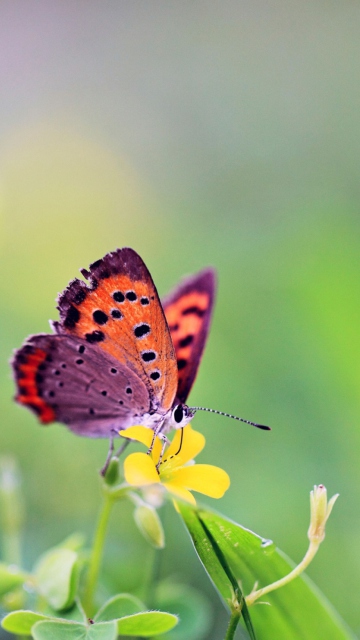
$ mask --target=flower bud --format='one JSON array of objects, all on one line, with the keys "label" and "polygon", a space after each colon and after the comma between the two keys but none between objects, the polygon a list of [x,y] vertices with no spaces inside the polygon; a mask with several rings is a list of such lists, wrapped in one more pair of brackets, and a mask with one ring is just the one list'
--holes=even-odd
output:
[{"label": "flower bud", "polygon": [[339,494],[335,494],[328,503],[327,498],[327,491],[324,485],[315,485],[314,490],[310,492],[310,505],[311,513],[310,526],[308,532],[308,537],[311,541],[319,544],[324,540],[325,534],[325,524],[330,515],[334,504]]},{"label": "flower bud", "polygon": [[115,457],[112,457],[106,470],[105,477],[105,483],[111,486],[113,485],[117,482],[119,475],[119,462],[118,458],[114,456]]},{"label": "flower bud", "polygon": [[146,540],[154,547],[158,549],[164,548],[165,542],[164,531],[159,516],[154,508],[145,504],[143,504],[136,507],[134,514],[134,518],[138,528]]}]

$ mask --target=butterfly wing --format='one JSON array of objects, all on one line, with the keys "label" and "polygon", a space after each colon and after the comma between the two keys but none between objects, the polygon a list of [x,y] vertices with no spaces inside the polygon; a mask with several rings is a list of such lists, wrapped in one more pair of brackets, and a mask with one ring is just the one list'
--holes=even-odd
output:
[{"label": "butterfly wing", "polygon": [[132,425],[141,423],[141,419],[150,409],[150,400],[148,390],[140,378],[130,369],[115,359],[109,354],[78,338],[66,335],[51,335],[41,334],[32,337],[16,354],[13,363],[18,389],[17,401],[35,412],[42,423],[46,424],[54,421],[64,422],[73,432],[90,437],[109,437],[115,429],[120,430]]},{"label": "butterfly wing", "polygon": [[176,354],[178,369],[178,384],[176,396],[180,402],[185,402],[195,379],[204,348],[210,326],[215,295],[216,285],[215,270],[208,268],[183,281],[163,302],[163,306]]},{"label": "butterfly wing", "polygon": [[171,408],[176,394],[177,384],[177,366],[173,344],[158,294],[150,274],[140,256],[130,248],[122,248],[91,264],[88,270],[82,270],[83,275],[90,281],[88,285],[78,279],[73,280],[59,298],[60,321],[53,324],[57,333],[70,335],[98,348],[135,373],[147,388],[150,398],[152,410],[164,413]]}]

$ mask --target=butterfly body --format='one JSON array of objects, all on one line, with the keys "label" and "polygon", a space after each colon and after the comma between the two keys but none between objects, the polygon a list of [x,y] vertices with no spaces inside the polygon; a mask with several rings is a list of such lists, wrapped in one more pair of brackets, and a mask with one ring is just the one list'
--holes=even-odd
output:
[{"label": "butterfly body", "polygon": [[193,416],[184,403],[194,381],[209,329],[214,299],[215,277],[212,269],[205,270],[183,282],[162,305],[150,274],[141,258],[132,249],[124,248],[108,254],[81,272],[90,283],[75,278],[58,298],[60,320],[52,323],[55,334],[39,334],[31,337],[15,354],[13,364],[18,391],[16,400],[36,413],[41,423],[62,422],[77,434],[89,437],[107,437],[130,426],[141,424],[164,434],[171,429],[184,426]]}]

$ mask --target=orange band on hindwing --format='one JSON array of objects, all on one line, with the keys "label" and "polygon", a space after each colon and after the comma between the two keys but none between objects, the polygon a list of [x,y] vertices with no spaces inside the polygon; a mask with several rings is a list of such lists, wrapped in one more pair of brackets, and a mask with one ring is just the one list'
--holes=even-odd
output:
[{"label": "orange band on hindwing", "polygon": [[21,354],[16,357],[14,365],[17,379],[19,392],[15,399],[20,403],[27,406],[35,412],[42,423],[47,424],[55,421],[55,413],[52,407],[50,407],[40,395],[37,382],[38,376],[41,376],[41,365],[45,362],[47,355],[44,351],[38,348],[29,347],[24,347]]}]

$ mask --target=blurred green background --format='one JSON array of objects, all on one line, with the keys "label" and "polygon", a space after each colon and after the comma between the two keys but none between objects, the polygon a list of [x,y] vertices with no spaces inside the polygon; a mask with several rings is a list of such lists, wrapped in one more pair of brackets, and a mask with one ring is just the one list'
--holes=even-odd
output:
[{"label": "blurred green background", "polygon": [[[133,0],[0,2],[0,80],[1,388],[2,411],[0,451],[16,455],[22,470],[27,509],[24,549],[28,568],[39,553],[78,528],[91,536],[99,502],[98,470],[105,458],[107,442],[78,438],[61,425],[41,428],[32,414],[11,402],[14,390],[7,359],[28,334],[48,331],[48,318],[57,319],[54,298],[81,269],[116,247],[131,246],[144,258],[162,295],[183,276],[210,264],[217,268],[219,280],[218,298],[209,342],[190,401],[272,425],[271,434],[216,416],[198,413],[192,425],[206,434],[207,448],[199,459],[228,469],[233,483],[222,502],[206,501],[223,513],[271,540],[297,561],[306,550],[310,488],[320,482],[341,495],[329,522],[326,541],[308,572],[353,629],[360,632],[359,606],[360,534],[360,392],[360,64],[360,5],[349,0],[288,2],[281,0],[194,2]],[[159,575],[191,583],[211,599],[216,621],[210,639],[221,636],[228,618],[212,589],[175,514],[168,508],[164,512],[168,546],[159,559]],[[137,589],[148,549],[133,524],[130,507],[115,509],[106,554],[106,568],[117,589]]]}]

